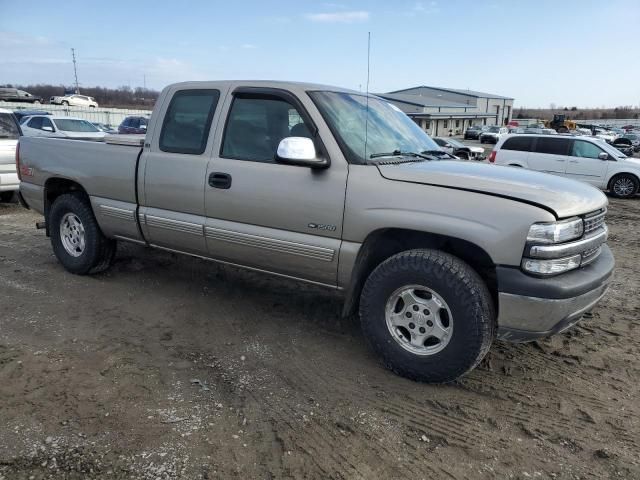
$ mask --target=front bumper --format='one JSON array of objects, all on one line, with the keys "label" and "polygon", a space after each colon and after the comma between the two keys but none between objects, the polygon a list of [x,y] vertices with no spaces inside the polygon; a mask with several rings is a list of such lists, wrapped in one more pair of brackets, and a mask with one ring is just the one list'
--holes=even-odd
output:
[{"label": "front bumper", "polygon": [[525,274],[517,268],[497,267],[499,311],[497,335],[499,339],[514,342],[526,342],[565,331],[576,323],[601,300],[608,288],[615,264],[613,255],[607,245],[603,245],[601,254],[590,264],[582,268],[551,278],[537,278]]}]

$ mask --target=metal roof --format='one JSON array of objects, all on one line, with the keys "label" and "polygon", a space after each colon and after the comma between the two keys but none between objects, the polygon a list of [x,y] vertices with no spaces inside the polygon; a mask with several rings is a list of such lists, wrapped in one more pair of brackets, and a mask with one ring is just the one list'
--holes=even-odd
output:
[{"label": "metal roof", "polygon": [[[483,92],[465,89],[446,88],[421,85],[417,86],[390,92],[388,93],[395,94],[400,94],[407,91],[422,88],[435,90],[452,93],[458,94],[465,95],[476,98],[489,98],[500,99],[513,100],[513,97],[502,96],[490,93]],[[416,96],[416,94],[408,94],[412,95]]]},{"label": "metal roof", "polygon": [[376,95],[384,99],[397,101],[423,107],[439,107],[462,108],[475,108],[475,105],[471,105],[463,103],[449,101],[445,99],[415,94],[385,93],[377,93]]}]

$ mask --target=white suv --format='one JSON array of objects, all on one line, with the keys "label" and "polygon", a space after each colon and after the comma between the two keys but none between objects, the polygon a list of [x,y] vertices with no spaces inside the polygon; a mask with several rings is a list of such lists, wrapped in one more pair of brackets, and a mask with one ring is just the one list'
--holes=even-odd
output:
[{"label": "white suv", "polygon": [[50,98],[50,104],[54,104],[68,106],[81,106],[93,108],[98,108],[98,104],[93,97],[83,95],[75,94],[70,95],[60,96],[54,96]]},{"label": "white suv", "polygon": [[567,177],[589,183],[603,190],[609,190],[615,197],[626,198],[635,196],[640,186],[640,159],[628,157],[599,138],[580,136],[581,137],[519,134],[505,136],[496,145],[489,157],[489,162],[501,165],[521,167]]},{"label": "white suv", "polygon": [[508,128],[506,127],[494,126],[490,126],[487,130],[482,132],[479,137],[480,143],[484,143],[488,142],[493,143],[498,143],[501,137],[508,134]]}]

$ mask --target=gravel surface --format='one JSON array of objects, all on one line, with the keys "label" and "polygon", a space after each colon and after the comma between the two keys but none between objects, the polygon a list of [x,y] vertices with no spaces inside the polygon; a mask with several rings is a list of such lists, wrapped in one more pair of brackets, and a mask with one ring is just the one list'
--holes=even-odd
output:
[{"label": "gravel surface", "polygon": [[560,336],[530,344],[514,345],[497,342],[478,369],[452,386],[419,385],[383,370],[365,345],[356,320],[340,319],[340,299],[324,290],[133,245],[121,245],[114,268],[99,276],[81,277],[66,273],[54,258],[46,235],[33,227],[40,218],[14,204],[0,204],[0,479],[266,479],[295,478],[376,479],[399,478],[469,479],[500,478],[527,479],[640,478],[640,309],[637,259],[640,255],[640,202],[612,200],[608,220],[618,270],[607,298],[579,326]]}]

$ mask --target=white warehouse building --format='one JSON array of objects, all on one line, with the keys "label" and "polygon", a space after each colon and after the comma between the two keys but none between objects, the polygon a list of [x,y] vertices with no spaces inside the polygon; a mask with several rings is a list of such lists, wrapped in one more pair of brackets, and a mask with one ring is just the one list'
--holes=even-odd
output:
[{"label": "white warehouse building", "polygon": [[424,86],[419,86],[385,93],[376,94],[395,105],[403,111],[432,136],[443,136],[461,134],[471,125],[506,125],[512,118],[514,98],[487,93],[469,90]]}]

